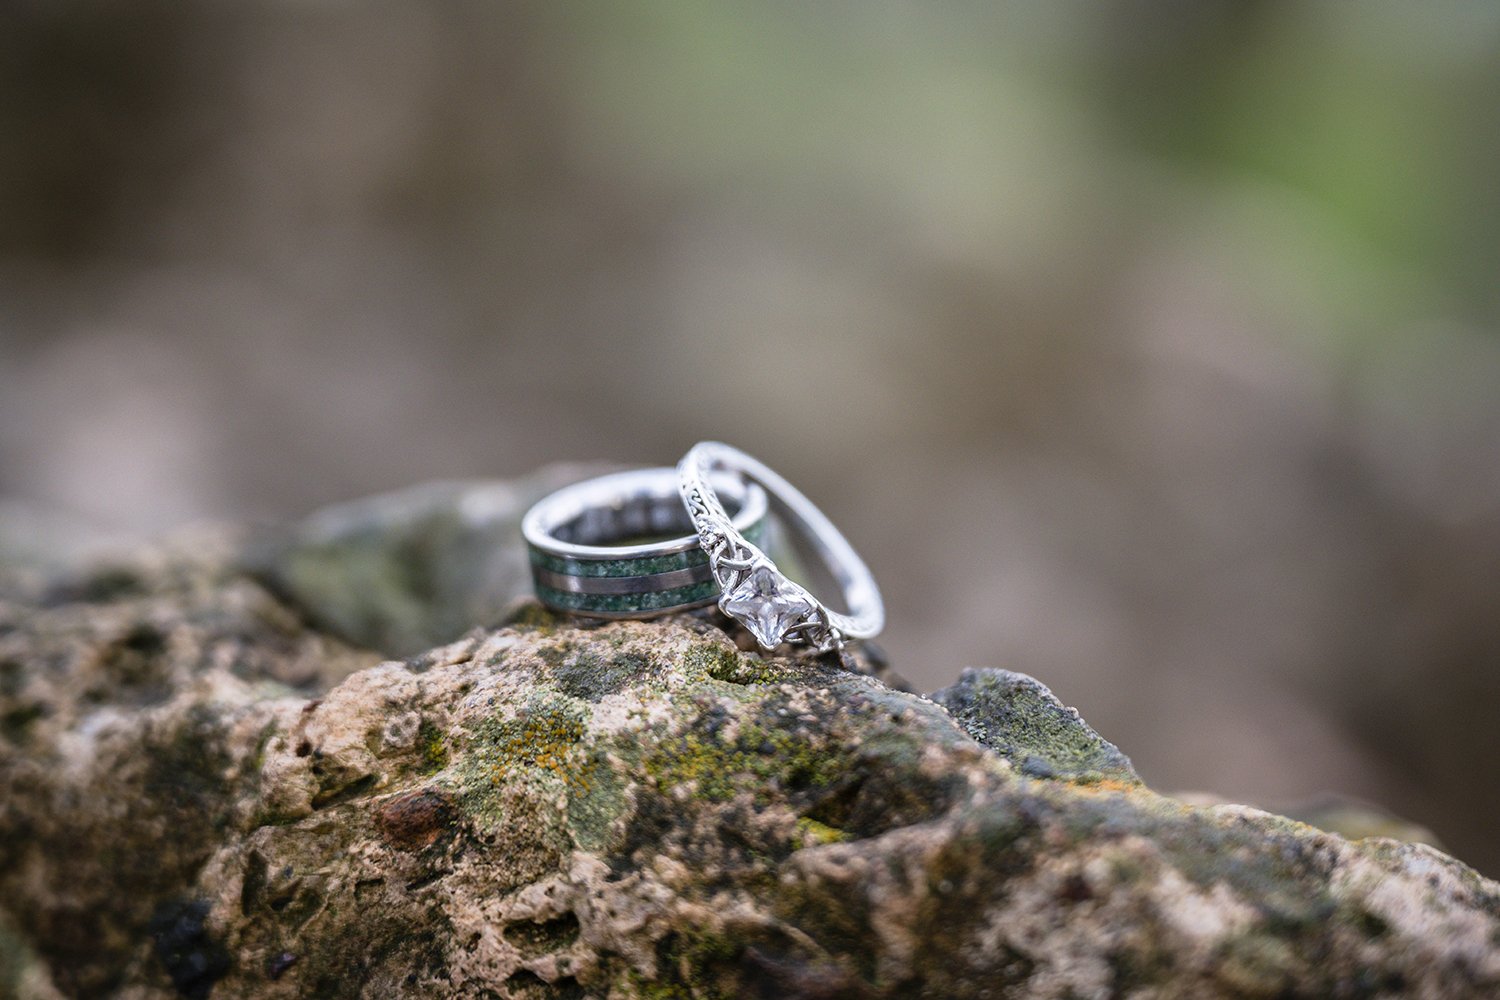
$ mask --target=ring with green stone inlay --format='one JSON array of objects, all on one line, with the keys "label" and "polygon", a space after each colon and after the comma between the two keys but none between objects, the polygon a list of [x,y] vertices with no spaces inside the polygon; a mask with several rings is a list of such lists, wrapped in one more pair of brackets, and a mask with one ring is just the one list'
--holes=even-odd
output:
[{"label": "ring with green stone inlay", "polygon": [[[711,604],[720,597],[720,589],[679,495],[676,470],[668,468],[650,468],[606,475],[565,487],[542,499],[523,517],[522,530],[529,553],[537,599],[555,609],[599,618],[645,618]],[[715,478],[715,488],[733,511],[733,523],[748,537],[764,539],[768,506],[764,489],[736,474],[726,473]]]}]

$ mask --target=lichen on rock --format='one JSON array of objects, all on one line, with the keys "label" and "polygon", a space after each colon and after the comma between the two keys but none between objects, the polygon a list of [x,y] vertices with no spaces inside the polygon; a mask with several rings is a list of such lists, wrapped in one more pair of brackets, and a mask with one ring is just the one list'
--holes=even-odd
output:
[{"label": "lichen on rock", "polygon": [[1117,747],[1097,734],[1074,709],[1064,706],[1045,685],[1026,675],[997,669],[965,669],[958,682],[930,696],[953,716],[976,741],[1002,755],[1024,775],[1043,778],[1063,778],[1084,782],[1108,780],[1140,783],[1131,762]]},{"label": "lichen on rock", "polygon": [[[857,670],[865,657],[765,656],[740,650],[709,613],[644,622],[585,623],[523,605],[500,627],[465,632],[449,611],[359,609],[359,592],[286,586],[263,544],[248,569],[236,533],[215,543],[153,549],[109,569],[130,586],[103,587],[83,569],[0,594],[0,927],[0,987],[29,997],[993,997],[1490,996],[1500,987],[1500,887],[1430,847],[1379,839],[1354,841],[1244,806],[1190,804],[1150,792],[1120,753],[1035,680],[1003,671],[972,671],[929,701]],[[382,551],[383,512],[361,507],[359,532],[324,518],[317,531]],[[422,635],[438,641],[395,661],[364,648]],[[438,525],[442,503],[464,504],[463,489],[421,508]],[[482,604],[498,615],[513,595],[485,594]],[[396,520],[405,546],[424,521]]]}]

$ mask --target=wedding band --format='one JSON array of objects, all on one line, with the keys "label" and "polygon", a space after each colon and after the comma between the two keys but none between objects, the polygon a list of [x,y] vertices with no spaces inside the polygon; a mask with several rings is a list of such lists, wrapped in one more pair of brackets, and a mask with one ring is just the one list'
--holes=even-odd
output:
[{"label": "wedding band", "polygon": [[[678,464],[680,494],[694,524],[714,578],[722,592],[718,607],[745,626],[763,649],[772,649],[783,642],[805,642],[821,650],[840,647],[845,638],[870,638],[884,626],[884,605],[872,574],[848,542],[823,513],[785,479],[754,458],[724,443],[708,441],[696,444]],[[779,522],[800,534],[840,587],[847,614],[830,609],[803,587],[787,578],[764,552],[736,526],[726,512],[714,476],[717,471],[730,471],[764,488],[776,503]]]},{"label": "wedding band", "polygon": [[[605,475],[563,488],[538,501],[522,519],[522,532],[529,551],[535,592],[541,602],[555,609],[601,618],[644,618],[711,604],[720,594],[719,587],[680,499],[674,469],[652,468]],[[764,490],[736,475],[720,474],[712,483],[734,510],[733,529],[756,539],[763,539],[768,505]]]}]

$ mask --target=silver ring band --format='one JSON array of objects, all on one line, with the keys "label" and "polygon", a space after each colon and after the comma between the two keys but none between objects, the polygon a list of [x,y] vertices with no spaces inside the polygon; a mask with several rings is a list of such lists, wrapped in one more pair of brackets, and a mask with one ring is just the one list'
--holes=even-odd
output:
[{"label": "silver ring band", "polygon": [[[884,624],[884,608],[879,589],[867,566],[828,518],[797,489],[758,460],[724,443],[708,441],[696,444],[678,464],[681,497],[698,531],[699,543],[708,555],[710,568],[723,593],[718,607],[750,630],[762,648],[771,649],[783,642],[804,642],[823,650],[839,647],[845,638],[869,638],[879,633]],[[717,490],[717,471],[734,472],[763,487],[777,504],[779,519],[802,536],[839,585],[848,613],[834,611],[779,571],[773,561],[737,528],[726,512]]]},{"label": "silver ring band", "polygon": [[[707,557],[692,534],[694,527],[681,504],[674,469],[652,468],[611,474],[562,488],[537,502],[522,519],[522,533],[528,547],[536,596],[554,609],[601,618],[644,618],[711,604],[721,593]],[[768,505],[765,490],[736,476],[721,473],[713,482],[735,510],[734,526],[756,538],[764,538]]]}]

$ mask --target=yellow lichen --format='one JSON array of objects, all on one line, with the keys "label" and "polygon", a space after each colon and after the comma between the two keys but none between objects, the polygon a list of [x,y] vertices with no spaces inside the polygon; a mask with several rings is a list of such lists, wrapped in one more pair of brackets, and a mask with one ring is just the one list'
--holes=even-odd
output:
[{"label": "yellow lichen", "polygon": [[843,831],[806,816],[797,818],[796,825],[798,830],[815,845],[821,845],[841,842],[848,839],[848,835]]},{"label": "yellow lichen", "polygon": [[492,785],[498,785],[525,775],[557,778],[573,789],[585,791],[590,787],[589,774],[592,766],[578,747],[586,731],[582,714],[569,704],[529,703],[515,718],[485,723],[479,729],[476,749]]},{"label": "yellow lichen", "polygon": [[1138,793],[1146,791],[1139,782],[1108,778],[1102,778],[1094,780],[1071,780],[1067,783],[1080,791],[1091,792],[1127,792]]},{"label": "yellow lichen", "polygon": [[429,720],[424,720],[419,728],[418,737],[418,746],[421,753],[425,773],[432,773],[441,770],[447,766],[449,759],[449,753],[443,733],[439,727]]}]

